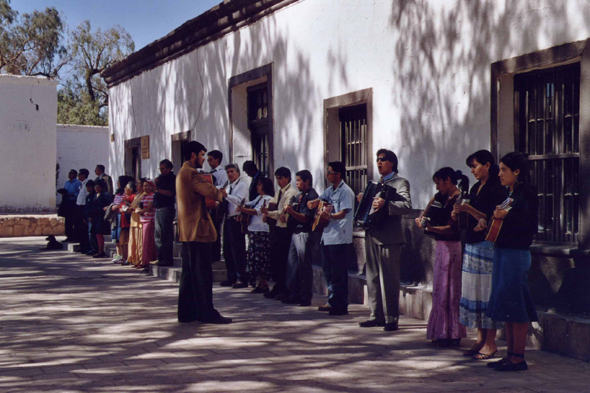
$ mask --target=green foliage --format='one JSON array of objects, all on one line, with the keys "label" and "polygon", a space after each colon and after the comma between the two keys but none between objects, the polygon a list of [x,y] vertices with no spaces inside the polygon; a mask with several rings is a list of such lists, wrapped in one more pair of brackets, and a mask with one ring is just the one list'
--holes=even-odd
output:
[{"label": "green foliage", "polygon": [[0,0],[0,72],[21,75],[44,76],[56,79],[60,70],[68,61],[66,48],[60,44],[65,27],[59,12],[53,7],[49,7],[42,11],[35,11],[30,14],[26,13],[19,16],[18,12],[12,9],[8,0]]},{"label": "green foliage", "polygon": [[85,20],[77,28],[70,32],[70,50],[75,83],[79,87],[84,86],[89,97],[93,101],[98,101],[101,108],[108,105],[108,90],[105,83],[99,76],[102,71],[131,54],[135,50],[135,45],[131,37],[122,27],[118,26],[103,31],[99,28],[94,32],[92,32],[90,21]]},{"label": "green foliage", "polygon": [[108,126],[108,113],[107,108],[101,108],[98,101],[92,101],[84,89],[80,90],[73,89],[71,83],[67,83],[66,86],[58,91],[58,115],[57,120],[58,124],[68,124],[85,125],[104,126]]}]

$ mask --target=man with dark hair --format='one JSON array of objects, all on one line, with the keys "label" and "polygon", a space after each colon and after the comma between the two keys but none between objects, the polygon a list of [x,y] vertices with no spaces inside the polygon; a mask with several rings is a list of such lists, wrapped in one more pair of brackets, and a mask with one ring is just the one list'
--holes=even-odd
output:
[{"label": "man with dark hair", "polygon": [[262,295],[268,298],[274,298],[278,300],[283,300],[288,298],[288,290],[286,282],[286,277],[291,236],[287,223],[289,215],[285,210],[285,208],[297,193],[296,188],[291,185],[291,173],[289,169],[284,167],[279,167],[275,172],[275,178],[279,187],[280,191],[270,202],[270,208],[261,207],[261,212],[267,217],[276,221],[276,225],[271,234],[271,274],[275,284],[272,290]]},{"label": "man with dark hair", "polygon": [[[220,283],[221,286],[231,286],[234,288],[246,288],[248,285],[248,279],[246,271],[246,250],[245,235],[242,231],[241,222],[239,221],[240,214],[235,204],[228,203],[225,218],[223,232],[223,251],[227,272],[227,279]],[[227,191],[227,195],[231,195],[236,201],[244,201],[248,196],[246,183],[241,180],[239,166],[235,164],[229,164],[225,167],[229,183],[225,190]]]},{"label": "man with dark hair", "polygon": [[64,242],[76,242],[76,233],[74,229],[77,199],[80,192],[81,183],[77,178],[77,170],[71,169],[68,174],[68,179],[65,183],[64,188],[67,192],[62,195],[62,200],[60,209],[65,219],[65,232],[66,238]]},{"label": "man with dark hair", "polygon": [[95,170],[96,178],[94,181],[96,182],[99,180],[104,180],[107,186],[107,190],[106,190],[109,195],[113,195],[113,182],[111,177],[105,173],[105,166],[100,164],[96,166]]},{"label": "man with dark hair", "polygon": [[173,221],[176,213],[175,207],[176,185],[176,175],[172,172],[173,166],[171,160],[165,159],[159,163],[160,174],[154,181],[156,187],[154,198],[154,207],[156,208],[155,219],[155,243],[158,255],[157,266],[173,266],[173,253],[174,231]]},{"label": "man with dark hair", "polygon": [[[207,154],[207,161],[211,169],[209,172],[213,178],[214,185],[219,188],[224,187],[228,181],[226,172],[221,163],[224,155],[218,150],[213,150]],[[212,246],[212,257],[215,262],[221,260],[221,225],[223,221],[225,212],[221,212],[220,209],[224,209],[225,205],[220,208],[219,206],[214,209],[210,209],[210,214],[213,220],[216,230],[219,235],[217,239]]]},{"label": "man with dark hair", "polygon": [[226,195],[225,191],[218,189],[207,181],[197,170],[202,168],[205,158],[206,149],[200,142],[190,141],[185,148],[185,156],[187,160],[178,173],[176,180],[179,237],[182,244],[182,270],[180,282],[178,310],[178,320],[183,323],[197,321],[205,323],[224,324],[231,323],[231,319],[222,316],[213,306],[211,244],[217,236],[213,223],[205,206],[205,197],[210,197],[220,202]]},{"label": "man with dark hair", "polygon": [[[389,150],[381,149],[377,153],[377,165],[380,176],[379,181],[396,189],[396,195],[394,200],[385,200],[379,197],[374,197],[373,204],[374,210],[387,209],[388,218],[381,228],[368,228],[365,232],[366,272],[368,295],[371,312],[369,319],[359,323],[359,327],[366,327],[383,326],[385,331],[394,331],[398,329],[399,310],[400,272],[399,260],[402,246],[406,242],[401,222],[402,215],[411,213],[412,208],[409,182],[397,174],[398,161],[396,154]],[[362,198],[362,192],[358,197],[359,202]]]},{"label": "man with dark hair", "polygon": [[259,178],[264,175],[258,169],[255,163],[249,160],[244,162],[243,166],[243,170],[248,176],[252,178],[249,189],[249,201],[253,201],[258,195],[256,188]]},{"label": "man with dark hair", "polygon": [[288,268],[286,281],[290,298],[283,300],[283,303],[305,306],[311,306],[313,281],[313,272],[312,263],[315,256],[314,252],[319,232],[312,232],[312,226],[316,210],[308,208],[308,202],[318,199],[318,193],[312,188],[313,180],[312,174],[307,170],[303,170],[296,173],[296,185],[299,192],[294,198],[291,205],[285,207],[285,211],[290,217],[288,223],[289,229],[292,233],[288,257]]},{"label": "man with dark hair", "polygon": [[214,182],[215,186],[219,188],[224,186],[228,180],[227,175],[225,169],[221,165],[223,155],[219,150],[214,150],[207,153],[207,161],[211,169],[209,172],[214,178]]},{"label": "man with dark hair", "polygon": [[353,190],[343,181],[346,171],[343,162],[336,161],[328,163],[327,178],[331,184],[318,199],[308,202],[308,208],[313,209],[318,208],[320,200],[328,203],[331,207],[322,213],[323,217],[329,221],[323,232],[321,240],[321,255],[324,275],[330,294],[327,305],[318,307],[318,311],[329,311],[329,315],[348,315],[348,295],[347,246],[353,242],[353,219],[355,203]]},{"label": "man with dark hair", "polygon": [[85,220],[85,213],[86,197],[88,196],[88,192],[86,186],[90,179],[88,179],[89,173],[88,169],[83,168],[78,171],[78,180],[81,182],[80,189],[76,202],[75,229],[76,235],[76,239],[80,244],[80,253],[84,254],[91,250],[88,247],[88,226]]}]

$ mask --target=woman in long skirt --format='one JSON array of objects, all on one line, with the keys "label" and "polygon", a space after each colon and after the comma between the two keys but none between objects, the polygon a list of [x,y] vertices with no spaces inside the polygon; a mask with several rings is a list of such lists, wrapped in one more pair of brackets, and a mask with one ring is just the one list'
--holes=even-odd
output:
[{"label": "woman in long skirt", "polygon": [[[238,207],[238,210],[246,214],[250,217],[248,228],[249,243],[247,253],[247,265],[248,275],[251,285],[256,286],[251,292],[254,293],[264,293],[269,292],[269,286],[267,281],[270,271],[270,230],[268,225],[264,220],[260,210],[262,206],[267,206],[274,195],[274,188],[272,180],[266,178],[262,178],[258,180],[256,187],[259,196],[242,207]],[[256,278],[259,278],[258,285],[256,283]]]},{"label": "woman in long skirt", "polygon": [[463,356],[471,356],[475,359],[487,359],[494,356],[497,351],[495,340],[497,329],[503,328],[503,323],[493,321],[486,314],[491,291],[494,250],[493,244],[485,240],[486,234],[478,224],[480,219],[489,222],[496,206],[501,204],[507,197],[507,191],[500,183],[498,176],[499,170],[491,153],[486,150],[480,150],[469,156],[466,161],[467,165],[471,168],[471,172],[478,181],[471,189],[468,204],[456,204],[453,211],[455,217],[463,214],[467,215],[467,223],[462,272],[462,292],[460,304],[460,321],[464,326],[477,329],[477,341],[468,351],[464,352]]},{"label": "woman in long skirt", "polygon": [[[462,188],[468,188],[468,180],[460,171],[456,171],[446,166],[432,175],[438,191],[432,201],[440,203],[441,209],[434,223],[428,222],[425,229],[436,238],[436,248],[433,283],[432,307],[427,326],[427,339],[431,340],[438,346],[458,345],[461,339],[466,337],[466,329],[459,321],[459,306],[461,294],[461,244],[457,222],[452,219],[451,215],[455,202],[461,197],[461,190],[456,186],[459,182]],[[422,216],[415,221],[422,228]],[[428,209],[432,208],[433,202]]]},{"label": "woman in long skirt", "polygon": [[505,331],[508,351],[506,357],[497,362],[487,364],[499,371],[519,371],[528,369],[524,356],[528,327],[531,321],[539,321],[528,285],[528,273],[531,263],[530,246],[538,230],[538,201],[537,190],[527,183],[528,173],[528,159],[521,153],[515,152],[506,154],[500,161],[500,180],[503,186],[509,187],[510,208],[504,209],[496,208],[493,215],[495,220],[502,220],[502,226],[495,242],[494,266],[492,280],[492,291],[489,302],[488,315],[494,321],[505,322]]},{"label": "woman in long skirt", "polygon": [[130,265],[128,264],[136,265],[141,263],[143,243],[143,238],[141,222],[141,216],[136,211],[144,195],[142,183],[146,179],[144,179],[136,184],[137,191],[134,199],[130,206],[131,213],[130,222],[130,227],[128,247],[128,257],[127,262],[123,263],[123,265]]},{"label": "woman in long skirt", "polygon": [[143,191],[144,195],[141,201],[141,205],[136,211],[141,215],[142,235],[142,248],[141,263],[139,263],[134,267],[139,268],[144,268],[148,267],[150,262],[157,260],[157,251],[155,243],[155,219],[154,196],[155,184],[150,180],[146,180],[143,184]]}]

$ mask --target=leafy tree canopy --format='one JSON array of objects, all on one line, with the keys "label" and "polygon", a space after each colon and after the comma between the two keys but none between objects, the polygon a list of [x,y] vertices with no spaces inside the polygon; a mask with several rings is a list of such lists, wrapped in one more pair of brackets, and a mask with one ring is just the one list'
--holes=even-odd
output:
[{"label": "leafy tree canopy", "polygon": [[59,12],[53,7],[49,7],[42,11],[35,11],[30,14],[26,13],[19,16],[18,12],[12,9],[8,0],[0,0],[0,72],[20,75],[43,76],[56,79],[60,70],[68,61],[66,48],[60,43],[65,27]]}]

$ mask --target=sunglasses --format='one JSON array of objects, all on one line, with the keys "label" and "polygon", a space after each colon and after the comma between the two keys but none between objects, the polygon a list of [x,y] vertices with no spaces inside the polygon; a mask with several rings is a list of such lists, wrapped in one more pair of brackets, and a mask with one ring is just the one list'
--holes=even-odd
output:
[{"label": "sunglasses", "polygon": [[375,160],[378,162],[384,162],[389,160],[385,157],[379,157]]}]

